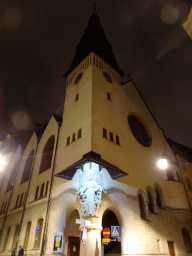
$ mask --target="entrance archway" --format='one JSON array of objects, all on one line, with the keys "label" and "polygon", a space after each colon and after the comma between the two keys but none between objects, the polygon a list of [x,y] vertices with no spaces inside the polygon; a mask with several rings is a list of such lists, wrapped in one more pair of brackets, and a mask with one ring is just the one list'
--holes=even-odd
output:
[{"label": "entrance archway", "polygon": [[[121,255],[121,244],[120,239],[111,237],[113,236],[110,233],[110,239],[113,240],[108,243],[109,244],[104,244],[104,255],[108,255],[109,256],[110,254],[117,255]],[[113,211],[109,210],[106,210],[103,215],[102,224],[103,229],[107,227],[111,230],[111,227],[114,226],[120,226],[117,218]],[[120,227],[119,227],[119,231],[120,231]],[[103,233],[102,236],[103,238]]]},{"label": "entrance archway", "polygon": [[76,210],[71,213],[68,213],[68,218],[66,218],[66,227],[65,231],[66,245],[67,250],[66,254],[69,256],[79,256],[80,254],[80,234],[79,225],[76,224],[76,219],[80,219],[79,212]]}]

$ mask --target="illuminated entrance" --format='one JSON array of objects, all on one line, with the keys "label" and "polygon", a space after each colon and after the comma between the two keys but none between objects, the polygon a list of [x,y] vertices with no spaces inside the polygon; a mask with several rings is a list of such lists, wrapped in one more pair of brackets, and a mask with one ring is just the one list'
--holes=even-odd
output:
[{"label": "illuminated entrance", "polygon": [[[115,238],[112,236],[118,236],[118,233],[120,233],[120,226],[118,231],[118,229],[119,223],[115,214],[110,210],[106,210],[103,216],[102,223],[103,229],[107,227],[111,230],[112,225],[115,228],[112,228],[112,233],[110,233],[110,240],[111,240],[108,244],[104,244],[104,255],[114,254],[117,255],[121,255],[121,243],[119,238]],[[103,233],[102,236],[103,238]]]}]

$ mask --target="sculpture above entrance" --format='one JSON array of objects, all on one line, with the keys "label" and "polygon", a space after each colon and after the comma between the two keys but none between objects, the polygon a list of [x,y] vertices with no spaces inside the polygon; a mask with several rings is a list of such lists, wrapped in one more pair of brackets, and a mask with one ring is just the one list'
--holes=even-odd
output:
[{"label": "sculpture above entrance", "polygon": [[91,162],[84,164],[82,173],[79,177],[80,181],[80,185],[78,197],[81,203],[82,207],[82,215],[85,216],[96,216],[96,213],[98,208],[101,201],[102,193],[104,191],[103,184],[103,176],[101,172],[99,170],[99,165],[95,163]]}]

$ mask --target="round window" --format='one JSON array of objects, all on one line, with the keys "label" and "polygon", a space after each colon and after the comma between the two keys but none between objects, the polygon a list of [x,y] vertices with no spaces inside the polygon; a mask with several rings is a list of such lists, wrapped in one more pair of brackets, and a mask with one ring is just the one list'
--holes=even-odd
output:
[{"label": "round window", "polygon": [[110,75],[106,72],[104,70],[103,75],[108,82],[111,83],[112,83],[112,79]]},{"label": "round window", "polygon": [[147,147],[151,146],[152,140],[152,139],[149,135],[149,134],[146,129],[146,125],[145,125],[134,115],[129,115],[128,118],[128,122],[131,130],[134,136],[140,144],[141,144],[146,147]]},{"label": "round window", "polygon": [[83,73],[81,73],[76,77],[75,84],[77,84],[79,82],[82,77]]}]

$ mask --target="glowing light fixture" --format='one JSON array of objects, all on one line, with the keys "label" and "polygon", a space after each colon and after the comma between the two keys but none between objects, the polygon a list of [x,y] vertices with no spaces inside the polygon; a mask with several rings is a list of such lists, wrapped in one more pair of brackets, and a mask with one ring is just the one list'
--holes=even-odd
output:
[{"label": "glowing light fixture", "polygon": [[0,157],[0,171],[5,165],[5,159],[1,154]]},{"label": "glowing light fixture", "polygon": [[163,158],[159,160],[158,161],[158,167],[161,169],[166,169],[168,167],[168,163],[167,159],[163,159]]}]

